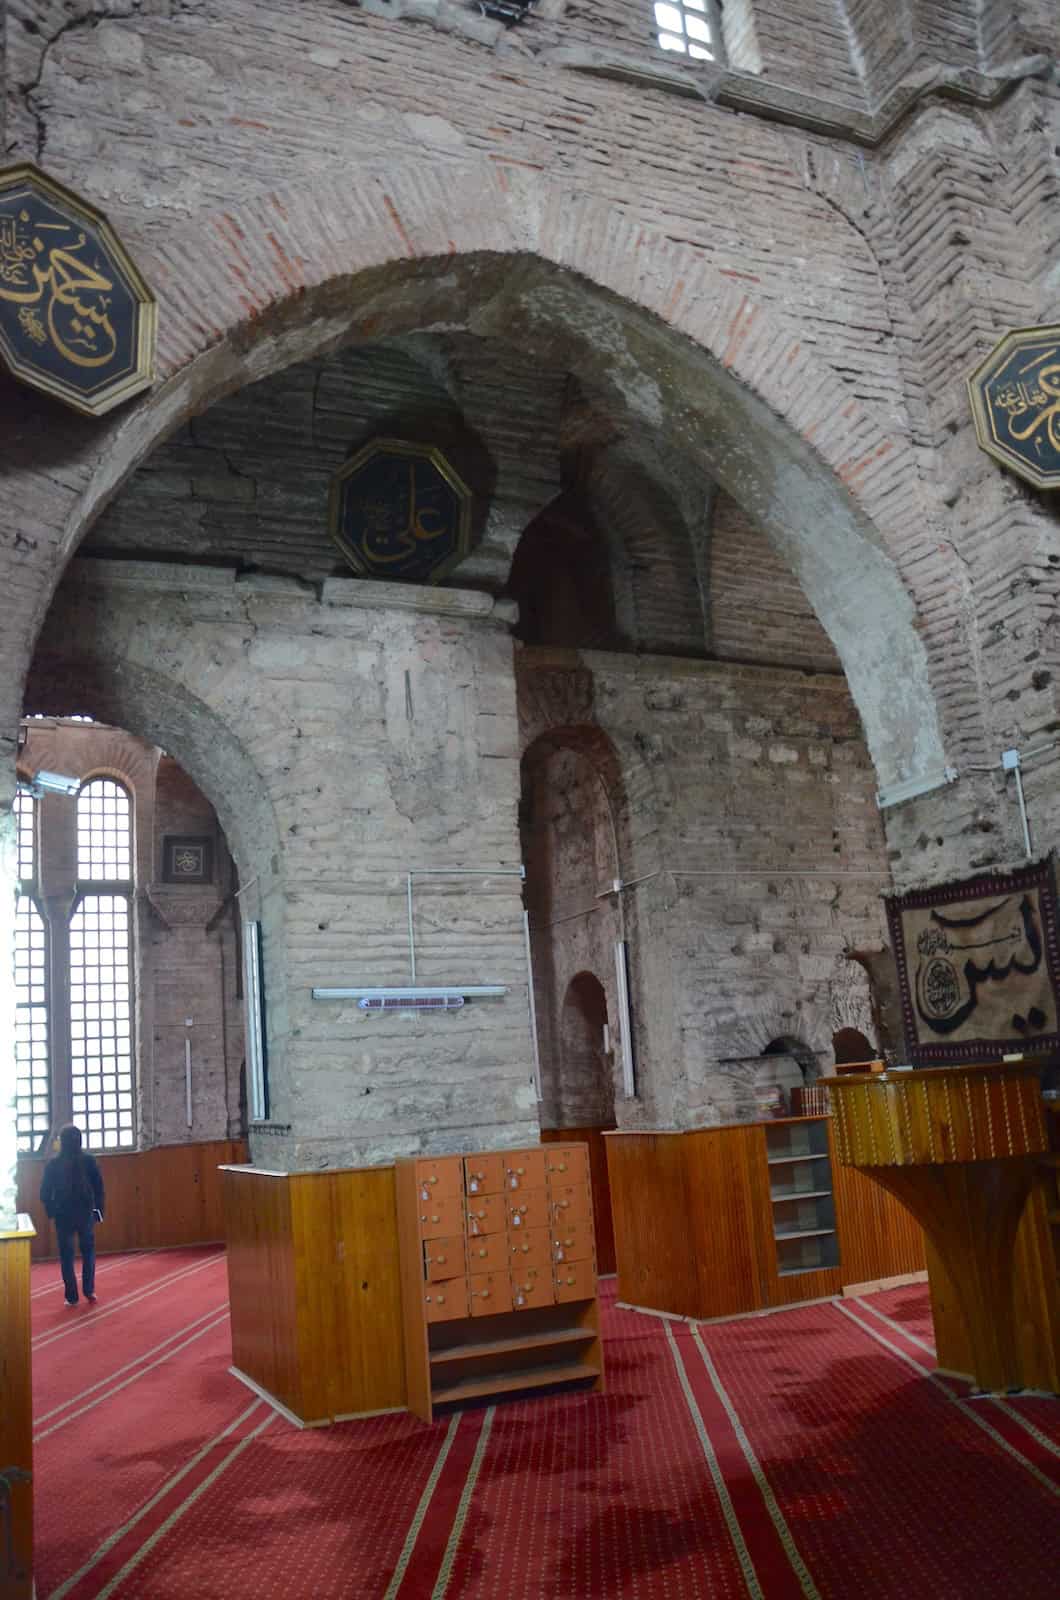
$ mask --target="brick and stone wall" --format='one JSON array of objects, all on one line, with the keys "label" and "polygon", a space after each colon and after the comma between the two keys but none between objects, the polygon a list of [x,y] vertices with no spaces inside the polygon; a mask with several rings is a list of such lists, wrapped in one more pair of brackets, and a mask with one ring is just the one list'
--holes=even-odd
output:
[{"label": "brick and stone wall", "polygon": [[[539,1015],[546,1073],[563,1082],[562,1009],[571,979],[586,970],[604,982],[610,1020],[617,1020],[612,941],[629,940],[638,1084],[637,1102],[617,1102],[619,1124],[697,1126],[752,1115],[755,1060],[776,1039],[796,1041],[825,1070],[832,1065],[832,1034],[845,1025],[874,1034],[865,975],[847,952],[881,949],[886,940],[881,894],[889,882],[870,759],[843,679],[758,667],[610,654],[523,649],[517,657],[521,720],[529,767],[524,829]],[[620,897],[597,898],[615,876],[630,884]]]},{"label": "brick and stone wall", "polygon": [[[262,923],[270,1055],[271,1131],[250,1130],[255,1158],[295,1166],[378,1160],[418,1150],[525,1142],[535,1131],[517,818],[519,758],[509,632],[512,608],[480,594],[328,580],[320,599],[289,579],[238,579],[232,570],[86,561],[77,564],[53,605],[29,688],[36,704],[68,691],[64,675],[73,663],[84,698],[147,736],[166,725],[167,748],[216,804],[239,873],[241,911]],[[504,998],[474,1002],[450,1015],[366,1017],[354,1002],[314,1002],[312,988],[406,984],[410,981],[407,875],[464,868],[475,876],[415,877],[413,915],[418,983],[506,985]],[[181,1023],[179,993],[166,991],[164,1027]]]}]

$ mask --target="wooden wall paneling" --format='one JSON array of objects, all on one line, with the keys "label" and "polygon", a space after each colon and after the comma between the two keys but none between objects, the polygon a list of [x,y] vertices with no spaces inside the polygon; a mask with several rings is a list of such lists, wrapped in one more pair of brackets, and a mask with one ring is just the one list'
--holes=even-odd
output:
[{"label": "wooden wall paneling", "polygon": [[231,1316],[233,1365],[299,1417],[304,1417],[301,1379],[290,1184],[287,1175],[228,1170],[222,1174]]},{"label": "wooden wall paneling", "polygon": [[692,1316],[699,1315],[701,1289],[691,1226],[682,1133],[618,1133],[605,1135],[613,1212],[619,1299],[626,1303]]},{"label": "wooden wall paneling", "polygon": [[399,1267],[401,1291],[403,1345],[408,1410],[425,1422],[433,1421],[433,1412],[420,1237],[420,1209],[414,1162],[399,1162],[395,1170],[395,1206],[400,1249]]},{"label": "wooden wall paneling", "polygon": [[613,1215],[607,1157],[607,1142],[604,1136],[608,1130],[598,1126],[549,1130],[542,1129],[540,1136],[543,1143],[555,1142],[584,1143],[588,1146],[596,1242],[598,1274],[605,1275],[616,1273],[616,1260]]},{"label": "wooden wall paneling", "polygon": [[757,1130],[743,1126],[691,1132],[680,1137],[687,1173],[688,1225],[676,1224],[681,1247],[692,1259],[698,1275],[697,1305],[689,1314],[705,1317],[727,1316],[760,1308],[764,1304],[760,1260],[760,1202],[752,1138]]},{"label": "wooden wall paneling", "polygon": [[23,1214],[11,1230],[0,1232],[0,1469],[15,1469],[27,1475],[27,1481],[12,1484],[10,1510],[14,1571],[8,1571],[3,1527],[0,1522],[0,1591],[6,1600],[29,1600],[33,1592],[33,1470],[30,1293],[30,1274],[33,1231],[29,1217]]},{"label": "wooden wall paneling", "polygon": [[[97,1156],[107,1195],[105,1222],[97,1229],[97,1248],[101,1253],[217,1242],[225,1238],[224,1209],[219,1168],[227,1164],[241,1164],[248,1160],[247,1144],[241,1140],[222,1140],[160,1147],[142,1151]],[[46,1160],[40,1157],[22,1157],[18,1164],[18,1208],[30,1215],[37,1230],[33,1259],[50,1259],[56,1254],[53,1230],[39,1202],[39,1191]]]},{"label": "wooden wall paneling", "polygon": [[381,1167],[292,1175],[292,1227],[295,1249],[300,1355],[306,1420],[315,1421],[405,1407],[406,1389],[394,1168]]}]

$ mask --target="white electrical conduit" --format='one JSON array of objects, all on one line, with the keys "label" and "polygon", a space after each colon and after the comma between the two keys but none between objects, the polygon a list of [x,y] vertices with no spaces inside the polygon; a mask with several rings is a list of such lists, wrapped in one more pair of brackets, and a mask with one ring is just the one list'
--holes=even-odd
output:
[{"label": "white electrical conduit", "polygon": [[[192,1062],[191,1040],[190,1034],[186,1033],[184,1044],[185,1048],[186,1111],[186,1119],[188,1128],[192,1128],[193,1122]],[[186,1028],[190,1026],[187,1022]]]}]

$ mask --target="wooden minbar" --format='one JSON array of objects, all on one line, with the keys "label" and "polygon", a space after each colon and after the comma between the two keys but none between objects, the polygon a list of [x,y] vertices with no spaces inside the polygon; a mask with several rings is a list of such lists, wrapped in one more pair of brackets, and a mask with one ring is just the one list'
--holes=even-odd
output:
[{"label": "wooden minbar", "polygon": [[600,1389],[603,1379],[590,1170],[586,1145],[549,1143],[546,1147],[401,1160],[395,1169],[408,1408],[428,1423],[438,1405],[574,1382]]},{"label": "wooden minbar", "polygon": [[[1047,1385],[1057,1346],[1056,1284],[1041,1283],[1042,1294],[1022,1293],[1019,1260],[1034,1243],[1023,1226],[1029,1203],[1048,1166],[1048,1146],[1038,1072],[1027,1063],[928,1068],[852,1075],[826,1080],[832,1095],[837,1160],[861,1171],[900,1200],[925,1229],[940,1367],[964,1372],[984,1391]],[[1029,1218],[1032,1234],[1036,1227],[1034,1211]]]}]

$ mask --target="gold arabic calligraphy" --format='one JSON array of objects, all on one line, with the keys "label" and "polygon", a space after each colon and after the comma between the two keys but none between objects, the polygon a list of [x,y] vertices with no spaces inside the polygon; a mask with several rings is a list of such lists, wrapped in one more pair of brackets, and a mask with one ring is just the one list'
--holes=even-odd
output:
[{"label": "gold arabic calligraphy", "polygon": [[[449,531],[445,516],[440,510],[427,506],[417,510],[416,462],[411,459],[408,463],[408,503],[406,520],[404,528],[395,526],[393,504],[384,500],[369,501],[364,507],[365,551],[373,564],[390,564],[406,560],[420,542],[437,540]],[[439,518],[439,525],[431,528],[425,518]]]},{"label": "gold arabic calligraphy", "polygon": [[[114,282],[77,255],[86,246],[86,233],[80,231],[74,240],[49,245],[39,236],[45,232],[74,233],[73,224],[35,222],[25,207],[16,215],[0,213],[0,300],[19,304],[21,325],[39,343],[37,330],[44,326],[47,338],[63,359],[81,368],[99,368],[114,360],[118,339],[108,314]],[[28,319],[26,309],[39,305],[44,321]]]},{"label": "gold arabic calligraphy", "polygon": [[1053,361],[1048,365],[1040,365],[1058,354],[1058,346],[1037,357],[1022,370],[1026,373],[1032,367],[1040,367],[1034,376],[1026,381],[1006,382],[994,395],[994,405],[1008,414],[1008,432],[1012,439],[1021,442],[1031,439],[1040,455],[1041,449],[1039,431],[1043,426],[1052,450],[1060,455],[1060,362]]}]

